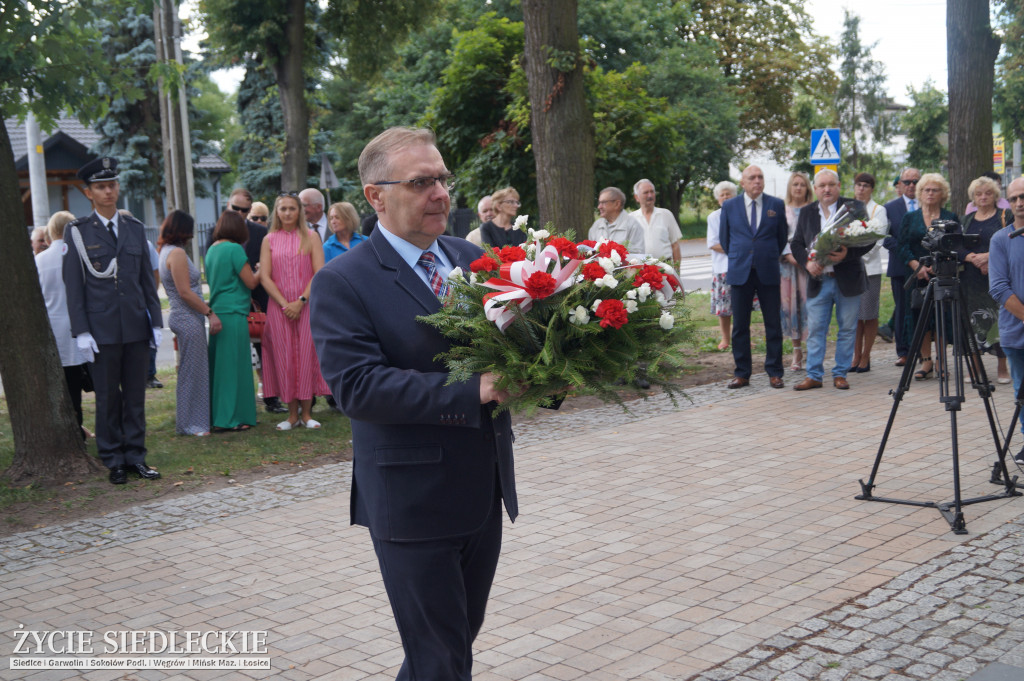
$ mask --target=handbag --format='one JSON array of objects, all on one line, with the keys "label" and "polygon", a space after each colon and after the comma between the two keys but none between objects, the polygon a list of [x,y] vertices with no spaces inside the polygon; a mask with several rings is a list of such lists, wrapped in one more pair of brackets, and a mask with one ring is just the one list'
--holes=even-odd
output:
[{"label": "handbag", "polygon": [[252,308],[247,316],[250,341],[254,343],[260,343],[263,335],[266,323],[266,314],[253,299],[251,305]]}]

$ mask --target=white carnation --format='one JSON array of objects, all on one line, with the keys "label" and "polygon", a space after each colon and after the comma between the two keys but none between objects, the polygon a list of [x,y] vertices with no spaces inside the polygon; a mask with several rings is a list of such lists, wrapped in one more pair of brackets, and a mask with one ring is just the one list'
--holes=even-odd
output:
[{"label": "white carnation", "polygon": [[600,266],[604,269],[607,274],[612,274],[615,268],[615,265],[611,259],[603,257],[599,257],[597,261]]},{"label": "white carnation", "polygon": [[636,290],[634,289],[635,290],[631,290],[626,293],[626,298],[633,300],[636,300],[637,296],[638,295]]},{"label": "white carnation", "polygon": [[615,289],[619,283],[614,276],[610,274],[606,274],[603,278],[599,279],[594,282],[596,286],[602,286]]},{"label": "white carnation", "polygon": [[527,215],[518,215],[514,222],[514,228],[520,229],[527,224],[529,216]]},{"label": "white carnation", "polygon": [[622,260],[621,256],[617,250],[612,250],[610,254],[610,258],[614,265],[618,266],[622,264]]},{"label": "white carnation", "polygon": [[662,312],[661,316],[659,320],[659,324],[663,329],[668,330],[672,329],[674,325],[675,319],[673,315],[667,312]]},{"label": "white carnation", "polygon": [[603,301],[602,299],[596,299],[592,305],[591,309],[595,312],[596,312],[598,308]]},{"label": "white carnation", "polygon": [[652,289],[649,283],[645,283],[636,289],[639,296],[639,299],[641,303],[645,302],[650,297]]},{"label": "white carnation", "polygon": [[448,280],[458,280],[464,278],[464,273],[461,267],[456,267],[450,271],[448,275]]},{"label": "white carnation", "polygon": [[578,306],[570,313],[569,318],[573,324],[584,325],[588,323],[590,319],[588,312],[583,306]]},{"label": "white carnation", "polygon": [[638,303],[634,300],[628,299],[624,301],[624,305],[627,312],[631,314],[637,311],[638,307]]}]

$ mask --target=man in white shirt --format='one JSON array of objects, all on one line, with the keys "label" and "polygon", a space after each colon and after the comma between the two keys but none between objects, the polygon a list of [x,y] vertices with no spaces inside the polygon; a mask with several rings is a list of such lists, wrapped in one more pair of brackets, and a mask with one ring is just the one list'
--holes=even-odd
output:
[{"label": "man in white shirt", "polygon": [[668,209],[655,207],[656,191],[652,182],[647,179],[640,179],[633,187],[634,197],[640,206],[638,210],[632,212],[631,216],[644,228],[644,239],[647,253],[661,260],[677,263],[681,259],[680,243],[682,235],[675,216]]},{"label": "man in white shirt", "polygon": [[310,230],[316,233],[322,244],[330,235],[328,225],[328,221],[324,211],[325,200],[323,195],[318,189],[312,188],[303,189],[299,194],[299,198],[304,210],[305,216]]},{"label": "man in white shirt", "polygon": [[588,233],[588,239],[596,241],[603,239],[608,239],[627,246],[630,253],[646,253],[645,247],[644,230],[640,223],[624,210],[626,198],[624,193],[616,187],[608,187],[600,191],[598,205],[598,212],[600,216],[592,225]]}]

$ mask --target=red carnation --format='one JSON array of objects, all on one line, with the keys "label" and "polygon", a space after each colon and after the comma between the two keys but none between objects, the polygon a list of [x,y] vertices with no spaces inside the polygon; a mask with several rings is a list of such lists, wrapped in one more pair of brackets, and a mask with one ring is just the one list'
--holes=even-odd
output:
[{"label": "red carnation", "polygon": [[577,259],[579,256],[576,244],[569,240],[563,237],[555,237],[548,240],[548,245],[554,246],[558,251],[560,255],[573,259]]},{"label": "red carnation", "polygon": [[499,264],[493,258],[485,254],[470,264],[471,271],[475,273],[482,272],[492,272],[498,270]]},{"label": "red carnation", "polygon": [[578,246],[585,246],[591,248],[595,248],[596,246],[596,241],[592,240],[585,240],[578,243]]},{"label": "red carnation", "polygon": [[556,285],[555,279],[549,274],[545,272],[534,272],[525,282],[525,287],[528,294],[534,299],[542,299],[547,297],[554,293]]},{"label": "red carnation", "polygon": [[599,247],[598,252],[601,257],[610,258],[613,251],[618,252],[623,263],[626,262],[628,255],[628,250],[622,245],[612,241],[607,241]]},{"label": "red carnation", "polygon": [[600,326],[606,328],[610,326],[616,329],[619,329],[628,322],[628,316],[622,301],[618,299],[609,299],[601,301],[595,313],[597,317],[601,318]]},{"label": "red carnation", "polygon": [[681,287],[680,283],[676,277],[670,274],[665,274],[664,276],[675,291],[680,291],[682,287]]},{"label": "red carnation", "polygon": [[644,265],[636,275],[633,283],[634,287],[639,287],[646,283],[650,285],[652,289],[662,289],[664,276],[658,267],[651,265]]},{"label": "red carnation", "polygon": [[584,265],[582,269],[582,274],[585,280],[593,281],[604,277],[607,274],[602,266],[595,262],[591,262]]},{"label": "red carnation", "polygon": [[497,253],[502,263],[512,263],[526,260],[526,254],[525,250],[517,246],[505,246],[499,251]]}]

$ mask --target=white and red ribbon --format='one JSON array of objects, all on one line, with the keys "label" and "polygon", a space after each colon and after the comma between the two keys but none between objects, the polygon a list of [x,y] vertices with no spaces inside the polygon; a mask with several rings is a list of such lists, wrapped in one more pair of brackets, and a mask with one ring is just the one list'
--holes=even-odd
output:
[{"label": "white and red ribbon", "polygon": [[533,299],[527,291],[526,282],[534,273],[543,272],[551,275],[555,281],[555,289],[552,295],[570,287],[573,282],[573,276],[582,260],[574,259],[562,264],[560,252],[554,246],[548,245],[535,256],[535,261],[528,260],[502,264],[499,271],[499,277],[493,277],[480,285],[495,289],[495,293],[488,293],[483,297],[485,313],[488,319],[496,324],[503,333],[515,318],[515,313],[508,309],[510,303],[517,303],[519,308],[525,312],[532,307]]}]

